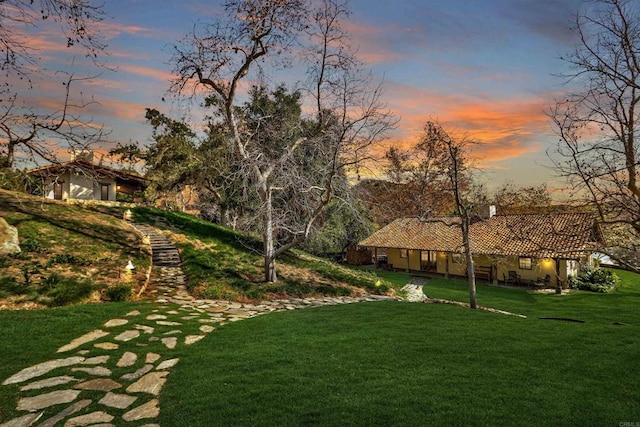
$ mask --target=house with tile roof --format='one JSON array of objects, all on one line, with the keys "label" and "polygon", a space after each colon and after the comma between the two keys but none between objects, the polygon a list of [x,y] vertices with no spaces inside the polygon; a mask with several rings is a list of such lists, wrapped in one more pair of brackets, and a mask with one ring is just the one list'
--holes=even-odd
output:
[{"label": "house with tile roof", "polygon": [[[577,274],[580,268],[593,264],[592,253],[605,244],[594,213],[555,213],[551,214],[529,214],[495,215],[472,222],[470,229],[470,242],[476,277],[495,283],[499,281],[555,286],[563,284],[569,276]],[[466,264],[459,216],[427,219],[409,218],[397,219],[360,242],[359,246],[373,249],[375,260],[379,252],[386,251],[388,264],[392,269],[451,276],[466,276]]]},{"label": "house with tile roof", "polygon": [[116,201],[118,193],[132,195],[138,191],[143,191],[146,186],[146,181],[142,177],[113,168],[94,163],[92,153],[75,156],[68,162],[53,164],[30,170],[26,173],[42,180],[44,197],[51,199],[71,201],[76,200],[85,201],[89,200]]}]

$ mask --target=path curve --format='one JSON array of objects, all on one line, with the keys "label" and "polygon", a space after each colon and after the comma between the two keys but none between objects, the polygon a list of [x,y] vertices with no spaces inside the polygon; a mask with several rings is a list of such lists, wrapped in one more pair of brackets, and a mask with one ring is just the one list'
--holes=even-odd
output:
[{"label": "path curve", "polygon": [[17,410],[20,414],[15,419],[3,421],[0,427],[55,426],[81,426],[97,424],[109,426],[126,424],[149,427],[159,426],[159,395],[172,369],[180,360],[174,356],[176,349],[195,344],[221,325],[273,312],[301,309],[310,307],[394,299],[383,296],[304,298],[285,299],[249,304],[217,300],[194,299],[187,290],[177,248],[156,228],[143,224],[133,224],[150,242],[153,258],[152,283],[153,303],[143,312],[136,310],[109,320],[100,327],[81,336],[62,346],[50,360],[26,368],[4,380],[1,386],[19,386]]}]

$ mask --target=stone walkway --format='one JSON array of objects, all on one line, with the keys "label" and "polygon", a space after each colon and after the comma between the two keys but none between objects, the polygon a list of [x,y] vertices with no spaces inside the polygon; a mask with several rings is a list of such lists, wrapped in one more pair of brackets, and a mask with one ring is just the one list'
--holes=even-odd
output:
[{"label": "stone walkway", "polygon": [[89,332],[60,347],[51,359],[24,369],[3,381],[2,386],[19,386],[17,407],[18,417],[4,422],[0,427],[55,426],[106,426],[123,425],[157,427],[160,410],[158,397],[173,367],[180,361],[174,354],[178,348],[195,344],[220,325],[272,312],[301,309],[310,307],[392,299],[388,297],[376,296],[295,299],[263,301],[258,304],[244,304],[226,301],[194,299],[187,291],[178,252],[168,239],[152,227],[136,224],[136,228],[147,237],[151,245],[154,262],[151,292],[155,301],[144,314],[136,310],[105,322],[102,327]]}]

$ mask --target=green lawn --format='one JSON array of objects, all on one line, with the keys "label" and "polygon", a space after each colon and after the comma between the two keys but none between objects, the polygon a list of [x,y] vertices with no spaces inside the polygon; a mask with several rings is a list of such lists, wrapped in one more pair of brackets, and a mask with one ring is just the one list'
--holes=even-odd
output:
[{"label": "green lawn", "polygon": [[[175,351],[181,362],[173,368],[161,396],[161,426],[266,425],[615,425],[640,421],[640,304],[640,276],[622,272],[622,284],[611,294],[577,292],[561,297],[479,285],[478,290],[480,304],[528,315],[525,319],[446,305],[391,302],[374,302],[271,314],[222,326],[197,344]],[[5,378],[27,366],[50,359],[60,345],[135,307],[150,312],[151,304],[113,303],[36,311],[0,312],[0,378]],[[429,296],[467,301],[465,282],[431,280],[425,288]],[[0,422],[8,420],[15,402],[16,387],[0,387]],[[539,320],[539,316],[580,318],[586,323]]]},{"label": "green lawn", "polygon": [[[553,425],[617,425],[621,422],[640,421],[640,315],[640,281],[637,275],[622,273],[624,283],[612,294],[577,292],[561,297],[479,285],[480,304],[527,314],[526,319],[443,305],[384,302],[322,308],[275,314],[228,325],[207,337],[174,372],[161,397],[161,424],[174,426],[215,425]],[[433,280],[425,288],[432,297],[466,300],[465,283]],[[539,317],[578,317],[586,323],[540,320]]]},{"label": "green lawn", "polygon": [[[507,288],[478,283],[477,288],[478,304],[532,317],[562,317],[609,324],[616,322],[631,324],[640,327],[640,314],[637,310],[640,306],[640,276],[632,273],[620,270],[613,270],[621,278],[621,282],[616,289],[605,295],[584,291],[572,291],[567,295],[560,296],[536,293],[521,289]],[[428,281],[423,290],[429,297],[464,302],[469,302],[468,282],[463,279],[447,279],[435,278]],[[382,278],[397,285],[408,282],[412,276],[405,273],[380,271],[376,273]]]}]

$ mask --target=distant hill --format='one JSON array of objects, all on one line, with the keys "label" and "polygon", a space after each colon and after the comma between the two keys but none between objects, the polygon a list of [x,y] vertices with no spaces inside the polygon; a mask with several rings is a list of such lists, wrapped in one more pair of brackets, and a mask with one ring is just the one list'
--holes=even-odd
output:
[{"label": "distant hill", "polygon": [[354,188],[355,195],[362,201],[367,208],[372,219],[380,228],[398,218],[448,215],[454,211],[454,204],[451,194],[418,182],[397,183],[381,179],[365,179],[358,182]]}]

